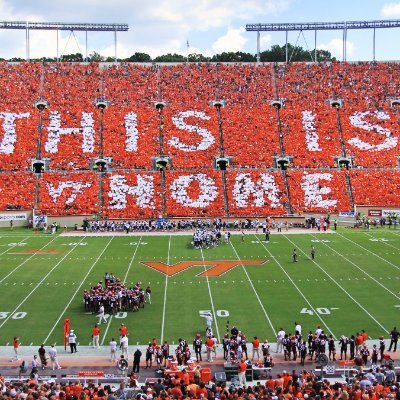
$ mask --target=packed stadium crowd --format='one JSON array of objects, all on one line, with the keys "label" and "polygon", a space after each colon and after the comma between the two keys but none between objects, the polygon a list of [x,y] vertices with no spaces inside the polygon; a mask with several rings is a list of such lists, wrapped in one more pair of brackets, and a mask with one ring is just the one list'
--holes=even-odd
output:
[{"label": "packed stadium crowd", "polygon": [[364,375],[361,374],[345,383],[338,382],[332,383],[325,379],[321,379],[311,372],[303,371],[284,372],[275,378],[269,377],[264,383],[258,382],[252,385],[240,387],[226,385],[226,383],[211,382],[206,384],[197,380],[189,381],[174,378],[160,379],[154,384],[150,384],[140,387],[139,391],[131,392],[123,383],[117,388],[111,385],[97,385],[90,381],[85,385],[78,381],[72,381],[65,383],[56,383],[52,382],[40,383],[32,376],[27,382],[13,384],[5,381],[0,374],[0,384],[2,388],[1,399],[6,400],[26,399],[30,400],[45,399],[56,400],[82,400],[91,399],[112,400],[133,398],[139,400],[210,399],[225,399],[229,400],[238,399],[263,399],[268,400],[305,399],[314,400],[327,399],[360,399],[364,400],[371,399],[398,399],[400,395],[400,385],[392,380],[390,370],[385,374],[379,368],[376,373],[370,372]]},{"label": "packed stadium crowd", "polygon": [[[392,81],[398,78],[397,65],[389,63],[335,63],[275,65],[221,64],[156,65],[148,66],[133,64],[111,65],[64,63],[50,64],[0,64],[2,94],[0,102],[3,135],[0,143],[1,187],[0,209],[11,205],[28,210],[38,203],[45,214],[91,214],[100,211],[112,218],[135,214],[140,218],[151,218],[161,214],[200,217],[226,215],[228,206],[230,215],[256,216],[262,214],[285,215],[290,202],[294,212],[315,211],[348,211],[351,207],[350,184],[354,203],[388,205],[398,203],[399,171],[394,168],[398,165],[398,125],[396,110],[388,104],[388,99],[396,99],[397,93]],[[151,157],[161,153],[169,155],[171,162],[164,170],[164,179],[152,167]],[[93,171],[91,162],[101,154],[111,158],[111,168],[99,178],[99,173]],[[40,177],[32,176],[31,163],[38,155],[49,162]],[[223,154],[233,158],[225,175],[214,167],[215,157]],[[274,157],[291,156],[286,178],[274,163]],[[112,103],[101,113],[95,106],[95,98],[107,99]],[[350,158],[353,169],[338,168],[337,156]],[[31,107],[38,98],[46,98],[48,109],[36,110]],[[283,102],[279,112],[270,106],[273,99]],[[343,107],[331,107],[331,101],[336,99]],[[166,105],[161,111],[154,104],[161,101]],[[218,112],[216,105],[215,99],[224,103]],[[100,124],[102,128],[102,150],[99,143]],[[384,168],[393,169],[389,175]]]}]

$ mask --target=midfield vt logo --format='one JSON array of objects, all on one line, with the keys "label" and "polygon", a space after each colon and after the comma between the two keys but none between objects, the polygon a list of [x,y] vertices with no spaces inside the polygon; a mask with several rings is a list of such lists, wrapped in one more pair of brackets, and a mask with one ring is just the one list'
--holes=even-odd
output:
[{"label": "midfield vt logo", "polygon": [[141,263],[164,274],[168,276],[173,276],[192,267],[196,266],[205,267],[211,267],[204,271],[196,276],[203,277],[215,277],[220,276],[224,274],[234,268],[240,266],[244,267],[250,265],[261,265],[267,262],[269,260],[235,260],[213,261],[208,261],[182,261],[175,264],[169,265],[163,262],[143,262]]}]

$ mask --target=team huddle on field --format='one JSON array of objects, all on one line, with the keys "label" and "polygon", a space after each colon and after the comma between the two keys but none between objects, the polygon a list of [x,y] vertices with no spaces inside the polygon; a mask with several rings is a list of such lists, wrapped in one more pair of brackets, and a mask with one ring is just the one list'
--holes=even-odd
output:
[{"label": "team huddle on field", "polygon": [[145,289],[141,287],[141,283],[137,282],[134,287],[128,287],[111,273],[110,274],[106,272],[104,276],[104,284],[100,280],[96,286],[90,288],[89,290],[85,289],[83,296],[85,310],[93,313],[94,314],[98,313],[100,318],[100,323],[105,321],[103,321],[105,313],[113,315],[119,312],[136,311],[144,307],[145,302],[151,303],[151,289],[149,285]]}]

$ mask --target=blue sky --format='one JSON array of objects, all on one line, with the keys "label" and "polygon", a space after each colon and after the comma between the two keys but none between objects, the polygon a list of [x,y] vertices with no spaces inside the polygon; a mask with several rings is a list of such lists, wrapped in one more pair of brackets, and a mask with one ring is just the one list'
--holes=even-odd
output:
[{"label": "blue sky", "polygon": [[[256,33],[244,31],[245,23],[262,22],[322,22],[360,20],[400,19],[400,1],[368,0],[254,0],[115,0],[107,2],[103,0],[52,0],[48,2],[40,2],[28,0],[0,0],[0,18],[5,21],[82,22],[111,22],[128,23],[130,28],[129,32],[118,34],[118,57],[127,57],[136,52],[144,52],[154,56],[169,53],[179,53],[185,55],[188,40],[190,53],[201,53],[208,56],[225,51],[242,51],[256,53]],[[376,31],[376,60],[400,60],[400,28],[396,29],[381,29]],[[347,60],[372,60],[372,30],[352,31],[348,33]],[[9,58],[14,56],[25,57],[25,31],[0,30],[0,57]],[[56,56],[56,33],[35,31],[31,33],[31,57]],[[318,32],[317,47],[329,50],[337,59],[342,59],[342,31]],[[88,52],[96,51],[103,55],[114,55],[113,33],[89,33]],[[64,31],[59,38],[59,52],[65,54],[79,52],[85,53],[85,35],[77,32],[74,37]],[[272,44],[285,44],[285,33],[263,33],[261,39],[261,50],[269,49]],[[298,32],[289,32],[289,42],[295,44],[297,38],[299,46],[314,48],[314,32],[306,32],[298,38]]]}]

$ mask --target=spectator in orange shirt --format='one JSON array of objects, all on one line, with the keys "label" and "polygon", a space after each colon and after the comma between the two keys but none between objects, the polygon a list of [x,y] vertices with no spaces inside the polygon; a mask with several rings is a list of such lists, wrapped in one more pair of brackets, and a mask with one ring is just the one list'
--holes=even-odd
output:
[{"label": "spectator in orange shirt", "polygon": [[363,331],[362,329],[362,333],[361,334],[363,338],[363,344],[366,342],[367,338],[367,334],[364,329]]},{"label": "spectator in orange shirt", "polygon": [[[18,350],[19,352],[19,339],[18,337],[14,337],[13,342],[13,347],[15,359],[16,361],[19,360],[20,360]],[[13,361],[14,357],[13,358],[12,356],[11,361]]]},{"label": "spectator in orange shirt", "polygon": [[363,341],[363,336],[359,333],[357,331],[355,342],[356,352],[356,356],[360,355],[360,351],[364,340]]},{"label": "spectator in orange shirt", "polygon": [[95,324],[95,325],[92,329],[92,338],[93,348],[99,348],[99,338],[100,330],[97,324]]},{"label": "spectator in orange shirt", "polygon": [[260,345],[260,341],[257,336],[254,336],[252,343],[253,347],[253,353],[252,360],[253,362],[256,354],[257,356],[257,360],[258,362],[260,358],[259,349]]},{"label": "spectator in orange shirt", "polygon": [[176,383],[174,387],[169,390],[169,393],[171,397],[173,396],[175,398],[182,398],[183,396],[183,394],[179,383]]},{"label": "spectator in orange shirt", "polygon": [[208,362],[212,362],[213,361],[212,356],[212,354],[214,350],[214,344],[215,344],[214,340],[210,337],[208,337],[206,341],[207,360]]},{"label": "spectator in orange shirt", "polygon": [[208,396],[208,392],[203,381],[199,385],[199,387],[196,393],[196,398],[198,398],[199,399],[202,394],[204,398],[207,398]]},{"label": "spectator in orange shirt", "polygon": [[186,369],[184,367],[182,370],[181,380],[183,380],[184,385],[189,385],[190,381],[190,376]]},{"label": "spectator in orange shirt", "polygon": [[121,324],[119,329],[120,337],[121,339],[124,336],[128,336],[128,330],[126,326],[122,323]]},{"label": "spectator in orange shirt", "polygon": [[238,376],[239,380],[239,384],[243,386],[246,386],[246,377],[245,372],[246,374],[247,365],[244,359],[242,358],[238,364],[239,369]]}]

